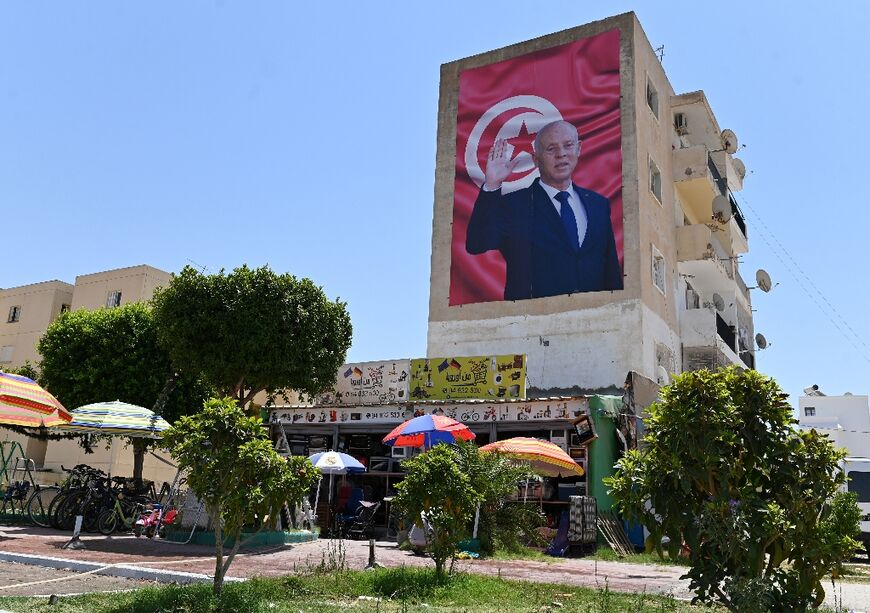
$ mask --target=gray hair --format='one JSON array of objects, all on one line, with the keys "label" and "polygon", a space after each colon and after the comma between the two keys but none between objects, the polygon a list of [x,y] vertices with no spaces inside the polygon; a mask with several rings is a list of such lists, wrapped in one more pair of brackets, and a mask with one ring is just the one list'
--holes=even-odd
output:
[{"label": "gray hair", "polygon": [[580,141],[579,134],[578,134],[574,125],[564,120],[557,120],[549,123],[542,127],[536,134],[533,143],[533,149],[536,155],[539,155],[540,141],[545,133],[558,125],[563,124],[568,126],[575,132],[578,144]]}]

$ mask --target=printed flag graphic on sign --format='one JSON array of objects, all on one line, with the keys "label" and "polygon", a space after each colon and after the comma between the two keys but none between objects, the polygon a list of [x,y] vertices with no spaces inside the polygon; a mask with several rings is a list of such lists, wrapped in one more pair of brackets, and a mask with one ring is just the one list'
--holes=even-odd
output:
[{"label": "printed flag graphic on sign", "polygon": [[[513,167],[500,189],[504,196],[529,187],[540,174],[532,155],[536,134],[546,125],[563,119],[577,130],[580,142],[579,159],[570,180],[591,195],[581,204],[586,208],[610,201],[610,251],[615,243],[620,289],[623,257],[623,217],[620,107],[620,31],[611,30],[598,35],[491,64],[465,70],[460,73],[456,134],[456,152],[449,305],[456,305],[505,300],[507,271],[506,258],[515,257],[518,249],[524,249],[530,259],[553,245],[517,226],[516,217],[491,220],[484,253],[469,253],[466,243],[469,221],[484,182],[488,156],[497,140],[506,142],[505,157]],[[579,253],[596,248],[597,236],[592,232],[597,221],[594,210],[587,208],[588,240]],[[534,281],[535,262],[513,263],[517,277]],[[572,291],[551,290],[541,296],[604,289],[594,287],[583,289],[582,279]]]}]

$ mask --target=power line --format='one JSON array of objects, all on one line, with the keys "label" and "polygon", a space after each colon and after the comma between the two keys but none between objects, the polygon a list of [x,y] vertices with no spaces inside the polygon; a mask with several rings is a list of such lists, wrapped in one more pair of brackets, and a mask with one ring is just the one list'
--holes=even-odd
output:
[{"label": "power line", "polygon": [[[865,361],[870,362],[870,348],[850,325],[843,316],[812,281],[785,247],[765,223],[760,215],[741,194],[740,199],[745,208],[752,212],[758,227],[763,230],[760,234],[762,239],[808,297],[812,300],[827,319],[843,336]],[[766,238],[765,233],[776,243],[776,247]],[[787,262],[780,254],[779,249],[791,263]],[[831,317],[831,312],[841,321],[839,322]],[[819,298],[825,303],[820,302]]]}]

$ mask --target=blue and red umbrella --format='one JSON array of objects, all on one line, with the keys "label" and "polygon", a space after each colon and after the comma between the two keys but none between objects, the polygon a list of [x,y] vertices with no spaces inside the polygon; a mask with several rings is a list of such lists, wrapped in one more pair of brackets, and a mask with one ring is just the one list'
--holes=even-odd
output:
[{"label": "blue and red umbrella", "polygon": [[383,444],[400,447],[423,447],[428,449],[439,443],[453,444],[457,439],[466,440],[471,440],[475,438],[475,434],[465,425],[448,417],[429,414],[417,417],[400,424],[383,439]]}]

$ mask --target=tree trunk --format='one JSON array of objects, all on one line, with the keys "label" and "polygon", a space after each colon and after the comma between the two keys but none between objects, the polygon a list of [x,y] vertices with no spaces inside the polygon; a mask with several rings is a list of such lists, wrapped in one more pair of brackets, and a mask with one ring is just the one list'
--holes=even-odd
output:
[{"label": "tree trunk", "polygon": [[133,452],[134,456],[133,461],[133,478],[137,487],[141,486],[142,482],[143,469],[144,465],[144,458],[147,447],[145,439],[137,437],[132,439]]},{"label": "tree trunk", "polygon": [[240,547],[242,539],[241,536],[241,528],[236,532],[235,530],[234,542],[233,546],[228,555],[222,569],[222,577],[225,576],[232,562]]},{"label": "tree trunk", "polygon": [[215,515],[214,522],[215,546],[215,553],[216,561],[213,588],[213,592],[216,596],[220,595],[224,578],[223,569],[223,539],[221,514],[218,510]]}]

